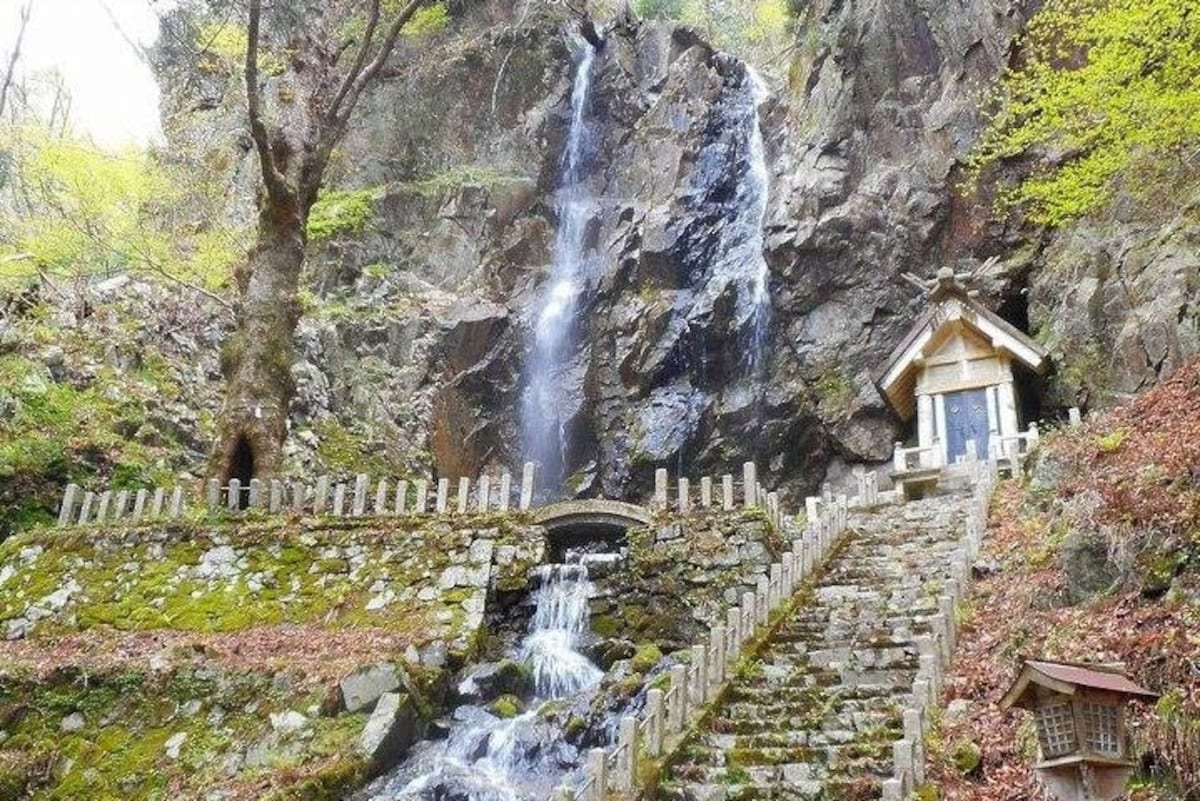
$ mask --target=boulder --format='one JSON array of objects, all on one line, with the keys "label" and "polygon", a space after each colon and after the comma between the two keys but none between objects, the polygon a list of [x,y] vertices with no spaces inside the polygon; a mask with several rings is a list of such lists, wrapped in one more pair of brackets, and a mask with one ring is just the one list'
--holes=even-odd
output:
[{"label": "boulder", "polygon": [[458,691],[460,698],[467,703],[483,704],[505,695],[525,697],[532,688],[532,679],[530,670],[525,664],[514,660],[504,660],[499,662],[482,664],[471,669],[468,674],[459,684]]},{"label": "boulder", "polygon": [[380,696],[373,712],[360,736],[359,749],[371,761],[371,773],[375,775],[386,770],[398,762],[421,736],[419,717],[409,695],[405,693],[385,692]]},{"label": "boulder", "polygon": [[371,708],[382,695],[398,688],[401,684],[401,678],[394,663],[382,662],[375,665],[358,670],[344,678],[339,684],[346,711],[352,713]]},{"label": "boulder", "polygon": [[1121,570],[1111,557],[1109,538],[1102,532],[1091,532],[1077,531],[1068,536],[1063,543],[1060,553],[1060,561],[1064,576],[1067,594],[1071,603],[1078,604],[1096,596],[1111,591],[1121,577]]}]

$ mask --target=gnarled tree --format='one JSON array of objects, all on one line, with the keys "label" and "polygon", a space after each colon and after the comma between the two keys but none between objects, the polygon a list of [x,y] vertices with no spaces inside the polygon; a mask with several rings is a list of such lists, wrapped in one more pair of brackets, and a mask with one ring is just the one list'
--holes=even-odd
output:
[{"label": "gnarled tree", "polygon": [[[248,0],[247,42],[244,66],[249,125],[262,176],[256,241],[243,265],[235,272],[239,296],[236,329],[223,348],[222,361],[227,390],[212,463],[212,474],[221,479],[275,476],[279,472],[294,384],[291,373],[294,334],[302,312],[297,294],[305,257],[307,224],[331,156],[363,92],[376,81],[407,24],[428,0],[293,0],[269,4],[265,21],[262,0]],[[268,107],[263,101],[262,71],[268,64],[285,85],[291,100]]]}]

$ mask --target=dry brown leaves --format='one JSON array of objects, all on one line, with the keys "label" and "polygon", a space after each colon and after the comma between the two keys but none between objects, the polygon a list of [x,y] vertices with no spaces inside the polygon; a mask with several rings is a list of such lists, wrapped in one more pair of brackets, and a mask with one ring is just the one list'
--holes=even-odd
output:
[{"label": "dry brown leaves", "polygon": [[[1022,656],[1090,662],[1123,662],[1134,679],[1154,690],[1182,689],[1185,707],[1200,712],[1200,610],[1186,600],[1152,601],[1132,591],[1073,608],[1057,604],[1063,577],[1054,554],[1048,557],[1045,540],[1050,522],[1022,488],[1004,484],[994,501],[985,552],[1004,566],[998,575],[979,581],[973,589],[955,657],[942,698],[942,710],[958,698],[968,702],[964,713],[944,718],[930,753],[931,778],[950,801],[1029,801],[1042,798],[1031,769],[1034,753],[1027,713],[1000,711],[997,703],[1014,679]],[[1102,515],[1111,522],[1193,535],[1198,521],[1200,472],[1200,361],[1177,371],[1170,381],[1122,409],[1054,439],[1050,446],[1056,459],[1075,468],[1060,484],[1058,495],[1096,492],[1103,500]],[[956,743],[973,740],[982,750],[982,768],[973,778],[960,775],[950,758]],[[1152,710],[1142,708],[1133,723],[1152,738],[1154,725]],[[1143,791],[1139,798],[1155,798],[1154,791]]]},{"label": "dry brown leaves", "polygon": [[338,629],[307,625],[256,628],[234,633],[206,634],[178,631],[118,631],[107,628],[98,628],[58,638],[0,642],[0,663],[43,676],[62,666],[73,666],[97,675],[127,669],[145,670],[165,657],[170,666],[199,661],[232,672],[288,672],[315,686],[340,678],[363,664],[398,658],[411,643],[408,637],[388,630],[372,628]]}]

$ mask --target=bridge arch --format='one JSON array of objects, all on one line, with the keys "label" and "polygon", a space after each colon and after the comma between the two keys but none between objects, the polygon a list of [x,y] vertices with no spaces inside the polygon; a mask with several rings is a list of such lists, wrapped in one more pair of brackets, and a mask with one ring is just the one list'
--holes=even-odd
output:
[{"label": "bridge arch", "polygon": [[599,540],[614,543],[622,541],[628,529],[649,525],[652,518],[649,510],[644,507],[627,503],[602,499],[589,499],[558,502],[536,509],[533,514],[533,522],[545,528],[549,547],[552,553],[560,554],[568,548],[585,543]]}]

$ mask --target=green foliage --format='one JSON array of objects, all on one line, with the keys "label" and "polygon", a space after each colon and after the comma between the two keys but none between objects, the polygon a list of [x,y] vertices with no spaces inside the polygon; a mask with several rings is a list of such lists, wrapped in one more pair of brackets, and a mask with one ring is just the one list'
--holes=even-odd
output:
[{"label": "green foliage", "polygon": [[53,381],[45,367],[30,359],[15,355],[0,357],[0,408],[7,412],[0,416],[0,536],[50,519],[55,497],[67,481],[83,482],[100,473],[108,476],[113,488],[167,481],[170,472],[153,450],[130,436],[146,422],[145,396],[155,394],[154,386],[119,380],[115,372],[103,369],[92,383],[82,387]]},{"label": "green foliage", "polygon": [[[195,39],[195,43],[198,51],[210,57],[211,61],[201,65],[202,70],[214,71],[219,69],[231,72],[240,72],[243,68],[249,42],[247,28],[227,21],[209,21],[199,26]],[[282,75],[286,70],[286,63],[280,56],[270,52],[261,42],[257,60],[259,72],[272,76]]]},{"label": "green foliage", "polygon": [[523,709],[523,705],[520,698],[514,695],[509,694],[505,694],[496,699],[488,705],[488,710],[495,716],[503,719],[507,719],[515,717],[521,713]]},{"label": "green foliage", "polygon": [[775,57],[791,44],[793,22],[796,9],[788,0],[638,0],[636,8],[638,14],[644,18],[677,20],[693,26],[701,32],[716,46],[744,56],[760,56],[760,62]]},{"label": "green foliage", "polygon": [[404,26],[402,30],[403,35],[414,38],[433,34],[441,31],[448,27],[451,21],[451,17],[445,1],[418,9]]},{"label": "green foliage", "polygon": [[1097,437],[1096,446],[1099,451],[1106,454],[1115,453],[1123,447],[1129,435],[1128,430],[1117,428],[1106,434]]},{"label": "green foliage", "polygon": [[667,19],[676,20],[681,19],[686,9],[686,0],[638,0],[635,7],[637,14],[641,17],[647,19]]},{"label": "green foliage", "polygon": [[82,138],[48,133],[42,126],[30,125],[0,130],[0,151],[8,152],[16,169],[10,177],[11,198],[0,198],[0,259],[0,284],[24,281],[40,271],[52,277],[76,277],[132,271],[170,275],[215,289],[226,281],[241,247],[231,232],[214,225],[197,226],[186,208],[192,206],[195,194],[211,191],[207,184],[163,165],[146,151],[131,147],[103,151]]},{"label": "green foliage", "polygon": [[1001,211],[1022,206],[1036,222],[1057,226],[1102,207],[1122,182],[1156,192],[1159,180],[1192,168],[1200,126],[1200,19],[1191,0],[1050,0],[1032,20],[1023,40],[1025,63],[1005,76],[998,99],[998,110],[970,162],[976,178],[986,168],[1013,157],[1051,154],[1021,184],[1001,194],[997,202]]},{"label": "green foliage", "polygon": [[308,224],[308,236],[310,241],[319,242],[328,240],[337,236],[362,230],[373,216],[373,205],[379,191],[370,187],[366,189],[345,191],[332,190],[323,192],[311,209]]}]

